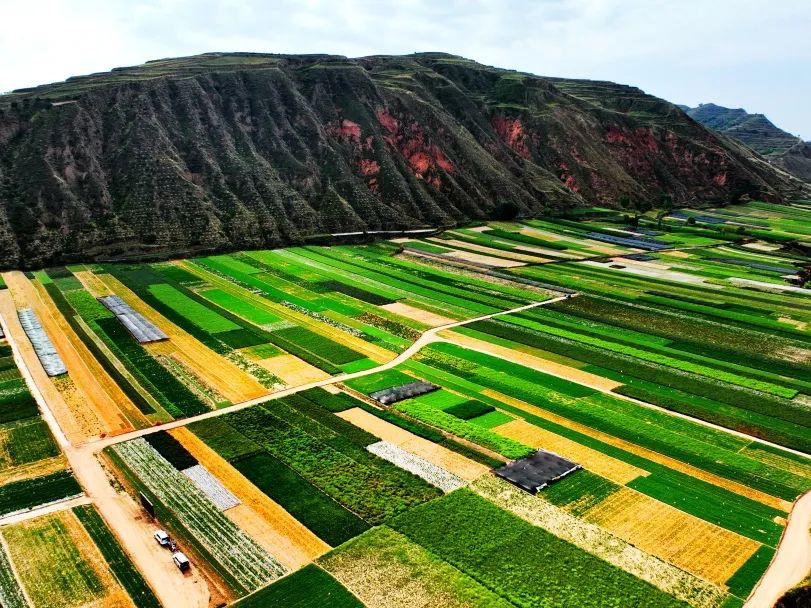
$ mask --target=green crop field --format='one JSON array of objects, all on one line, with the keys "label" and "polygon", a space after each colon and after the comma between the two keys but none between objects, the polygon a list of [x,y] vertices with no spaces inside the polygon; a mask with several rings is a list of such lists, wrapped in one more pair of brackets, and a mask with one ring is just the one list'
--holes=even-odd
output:
[{"label": "green crop field", "polygon": [[[755,202],[721,208],[620,212],[588,207],[560,216],[486,222],[375,242],[352,238],[345,245],[317,246],[307,238],[286,249],[235,252],[162,262],[101,263],[4,274],[6,306],[38,305],[49,331],[64,330],[53,342],[71,370],[55,381],[29,372],[41,364],[12,333],[0,346],[0,602],[9,608],[97,605],[128,595],[135,606],[158,607],[164,591],[133,535],[164,528],[192,562],[189,574],[174,572],[169,551],[149,552],[178,576],[178,589],[202,590],[211,601],[246,608],[281,605],[294,607],[471,606],[517,607],[618,606],[741,608],[781,548],[796,500],[811,490],[811,286],[803,283],[811,266],[811,212],[807,206]],[[500,468],[540,450],[581,465],[534,492],[502,476]],[[113,292],[166,332],[168,340],[139,343],[123,321],[96,299]],[[130,508],[152,503],[155,520],[142,511],[124,521],[106,496],[90,491],[80,505],[58,502],[92,488],[102,474]],[[72,446],[62,457],[53,422]],[[528,477],[542,479],[537,464],[522,463]],[[47,502],[56,511],[45,516],[29,511]],[[104,469],[84,468],[91,454]],[[429,392],[418,394],[419,381],[430,383]],[[110,406],[126,401],[119,417]]]}]

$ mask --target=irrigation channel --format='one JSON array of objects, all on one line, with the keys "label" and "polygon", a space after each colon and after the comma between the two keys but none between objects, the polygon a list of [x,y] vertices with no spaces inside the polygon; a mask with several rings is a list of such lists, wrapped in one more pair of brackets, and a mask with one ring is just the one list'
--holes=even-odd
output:
[{"label": "irrigation channel", "polygon": [[[187,418],[123,434],[90,441],[79,446],[72,445],[60,427],[38,385],[48,380],[41,368],[28,365],[27,360],[36,361],[22,352],[26,347],[30,350],[13,307],[0,306],[0,318],[16,362],[42,412],[43,416],[64,452],[75,475],[90,499],[122,540],[134,562],[147,579],[163,604],[193,608],[205,608],[210,600],[206,582],[193,570],[190,576],[178,577],[172,561],[167,561],[165,553],[151,538],[153,527],[141,517],[138,505],[126,495],[115,490],[97,454],[106,447],[156,432],[181,427],[188,424],[267,402],[313,388],[321,387],[388,370],[408,360],[428,344],[448,340],[438,335],[443,331],[499,316],[511,314],[578,296],[572,293],[511,309],[427,329],[414,343],[392,360],[370,369],[336,376],[278,391],[272,394]],[[783,592],[801,581],[811,566],[811,537],[808,533],[811,522],[811,491],[795,501],[787,525],[771,565],[743,608],[769,608]],[[611,395],[745,439],[808,458],[810,455],[699,419],[612,392]],[[608,393],[606,387],[592,386],[597,390]]]}]

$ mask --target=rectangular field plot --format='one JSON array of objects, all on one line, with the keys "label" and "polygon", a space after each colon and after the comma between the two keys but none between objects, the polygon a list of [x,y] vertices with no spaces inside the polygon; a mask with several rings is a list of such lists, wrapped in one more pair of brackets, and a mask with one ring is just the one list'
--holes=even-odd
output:
[{"label": "rectangular field plot", "polygon": [[67,373],[67,369],[64,364],[49,338],[42,327],[39,320],[33,310],[29,308],[25,308],[18,311],[19,320],[34,349],[40,361],[48,376],[56,376]]},{"label": "rectangular field plot", "polygon": [[461,489],[442,498],[415,508],[390,522],[391,527],[464,573],[480,582],[506,600],[521,606],[549,605],[582,606],[629,605],[655,607],[676,607],[684,604],[649,584],[561,539],[503,510],[466,489]]},{"label": "rectangular field plot", "polygon": [[55,513],[2,528],[2,536],[9,550],[9,556],[22,585],[35,608],[51,608],[57,606],[68,608],[76,608],[88,605],[135,606],[109,571],[100,552],[79,521],[70,510]]},{"label": "rectangular field plot", "polygon": [[436,487],[447,493],[465,485],[464,480],[444,469],[422,458],[386,441],[379,441],[366,447],[370,452],[419,477]]},{"label": "rectangular field plot", "polygon": [[139,343],[147,343],[156,341],[167,340],[168,336],[162,331],[123,301],[119,296],[112,295],[99,298],[99,301],[115,315]]},{"label": "rectangular field plot", "polygon": [[384,526],[369,531],[345,544],[320,559],[319,564],[370,608],[409,608],[413,606],[463,606],[483,608],[508,608],[512,605],[473,579],[402,535]]}]

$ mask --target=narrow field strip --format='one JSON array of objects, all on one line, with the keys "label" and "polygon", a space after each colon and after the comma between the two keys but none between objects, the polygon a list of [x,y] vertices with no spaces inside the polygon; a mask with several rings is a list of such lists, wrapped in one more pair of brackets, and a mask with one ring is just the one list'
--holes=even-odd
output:
[{"label": "narrow field strip", "polygon": [[472,350],[484,352],[525,366],[546,373],[586,386],[592,387],[604,391],[610,391],[623,384],[614,380],[600,376],[530,354],[474,338],[455,331],[443,331],[439,335],[453,343]]},{"label": "narrow field strip", "polygon": [[382,441],[369,445],[366,449],[377,456],[421,478],[436,487],[447,493],[466,485],[465,481],[446,470],[389,442]]},{"label": "narrow field strip", "polygon": [[493,428],[496,433],[536,448],[540,448],[553,452],[583,465],[586,469],[622,485],[640,477],[649,475],[649,472],[606,455],[598,451],[531,424],[522,419],[516,419],[510,422]]}]

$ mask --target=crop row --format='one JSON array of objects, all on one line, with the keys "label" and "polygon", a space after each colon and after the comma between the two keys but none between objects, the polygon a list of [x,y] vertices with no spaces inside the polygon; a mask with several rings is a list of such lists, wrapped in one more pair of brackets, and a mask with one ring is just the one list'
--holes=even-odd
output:
[{"label": "crop row", "polygon": [[81,489],[70,471],[64,470],[46,475],[13,482],[0,486],[0,516],[22,511],[81,494]]},{"label": "crop row", "polygon": [[[505,511],[464,488],[442,498],[415,508],[393,520],[390,525],[395,529],[518,606],[527,607],[543,605],[602,606],[635,605],[651,607],[681,607],[685,605],[651,585],[595,556]],[[537,575],[538,564],[543,564],[543,577]]]},{"label": "crop row", "polygon": [[29,608],[28,603],[23,593],[22,589],[13,572],[9,559],[1,544],[0,546],[0,606],[7,608]]},{"label": "crop row", "polygon": [[284,568],[248,535],[222,513],[191,481],[178,471],[144,440],[140,438],[113,446],[112,450],[123,462],[126,468],[140,480],[147,492],[175,517],[179,523],[211,556],[221,570],[225,572],[244,589],[253,590],[263,586],[284,573]]},{"label": "crop row", "polygon": [[708,378],[790,399],[797,394],[797,390],[727,371],[676,358],[665,354],[644,349],[614,341],[606,340],[584,332],[571,330],[551,323],[541,315],[531,315],[527,314],[508,318],[509,322],[528,327],[544,334],[548,334],[637,359],[697,374]]},{"label": "crop row", "polygon": [[138,608],[160,608],[160,604],[153,592],[141,574],[134,566],[122,547],[109,528],[94,507],[89,505],[81,505],[73,509],[73,511],[100,551],[106,563],[116,578],[132,599]]}]

